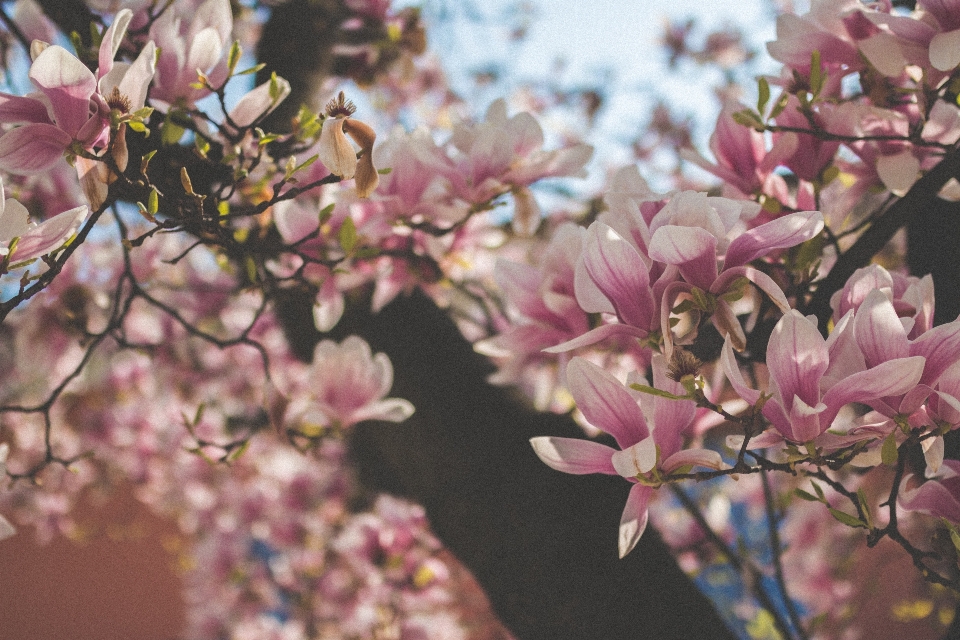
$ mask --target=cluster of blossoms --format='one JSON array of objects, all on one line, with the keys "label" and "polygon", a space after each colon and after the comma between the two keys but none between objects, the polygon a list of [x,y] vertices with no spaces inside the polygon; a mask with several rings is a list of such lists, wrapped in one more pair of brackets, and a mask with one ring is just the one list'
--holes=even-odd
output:
[{"label": "cluster of blossoms", "polygon": [[[820,514],[836,527],[865,529],[870,547],[888,536],[902,546],[929,579],[949,584],[951,557],[916,547],[901,534],[909,529],[920,540],[939,525],[956,534],[958,521],[957,465],[944,457],[944,436],[958,427],[960,320],[934,326],[933,280],[868,263],[863,245],[873,241],[876,252],[898,227],[861,232],[884,213],[890,196],[906,196],[922,176],[953,157],[960,134],[960,112],[955,101],[957,3],[921,2],[909,15],[884,4],[814,2],[807,16],[781,15],[769,53],[785,65],[780,76],[760,79],[757,110],[730,102],[722,111],[710,143],[713,162],[690,149],[683,156],[721,179],[724,198],[688,191],[653,194],[634,169],[619,171],[605,188],[605,210],[587,227],[562,224],[530,264],[499,261],[496,275],[509,308],[499,334],[477,345],[501,365],[495,382],[526,385],[540,408],[568,409],[572,399],[587,425],[613,437],[612,442],[539,436],[531,444],[542,461],[561,472],[619,475],[634,483],[620,524],[620,556],[632,550],[647,524],[647,509],[658,488],[684,480],[781,471],[776,491],[825,505]],[[863,586],[836,590],[832,601],[817,597],[825,580],[841,585],[835,563],[808,574],[786,567],[792,594],[813,611],[839,619]],[[747,505],[772,500],[742,483],[722,493]],[[836,535],[788,541],[792,554],[833,544]],[[931,189],[943,199],[956,199],[956,181],[948,173]],[[704,521],[695,525],[696,535],[674,536],[682,549],[703,538]],[[800,631],[798,617],[777,627],[786,636]],[[789,562],[791,554],[775,548],[776,562]],[[918,467],[907,458],[921,451],[925,463]],[[665,527],[671,510],[657,507]],[[721,518],[716,530],[729,532],[730,523]],[[919,513],[935,516],[939,521],[910,518]],[[792,527],[794,506],[784,516]],[[836,490],[825,495],[818,481]]]},{"label": "cluster of blossoms", "polygon": [[[368,510],[356,510],[361,493],[348,466],[342,434],[361,420],[402,421],[414,411],[408,401],[387,397],[394,377],[390,362],[357,337],[320,342],[309,365],[293,359],[275,319],[254,296],[233,291],[232,279],[198,254],[173,266],[164,262],[186,249],[179,236],[167,235],[145,241],[135,275],[125,272],[121,255],[105,242],[87,241],[78,251],[79,262],[97,265],[96,272],[66,270],[32,304],[8,317],[5,350],[14,365],[3,374],[4,404],[39,402],[64,380],[71,380],[49,418],[57,425],[52,446],[70,469],[50,464],[37,471],[42,490],[21,481],[7,487],[0,508],[22,527],[33,526],[42,538],[77,533],[73,504],[84,496],[102,492],[122,478],[148,507],[178,523],[185,536],[182,558],[190,637],[364,638],[376,635],[465,638],[479,607],[463,598],[470,584],[458,562],[443,552],[427,526],[422,508],[394,498],[378,496]],[[2,457],[12,450],[6,470],[19,478],[47,455],[42,426],[30,412],[9,411],[4,415]],[[100,347],[95,364],[81,368],[87,347],[76,338],[97,333],[113,322],[103,292],[134,284],[133,277],[150,281],[150,293],[131,302],[129,310],[110,331],[111,344]],[[0,535],[10,536],[14,529],[2,518]],[[73,301],[70,315],[61,305],[67,297]]]},{"label": "cluster of blossoms", "polygon": [[[391,397],[392,364],[360,337],[318,341],[307,364],[292,356],[281,302],[304,298],[321,333],[338,326],[352,297],[369,296],[374,311],[418,287],[461,316],[464,333],[500,366],[492,381],[526,388],[539,409],[576,410],[592,438],[534,437],[531,446],[542,461],[563,473],[619,475],[631,485],[619,528],[619,556],[633,551],[653,515],[692,572],[737,557],[735,509],[768,526],[769,573],[750,557],[735,562],[756,593],[738,608],[767,611],[783,637],[805,636],[794,598],[835,625],[870,586],[838,573],[841,553],[860,553],[858,529],[870,547],[899,548],[927,580],[959,590],[955,563],[960,550],[960,463],[948,459],[945,438],[960,426],[960,319],[935,325],[933,279],[868,262],[899,226],[897,208],[921,190],[960,200],[960,186],[942,166],[958,157],[960,2],[921,2],[910,14],[882,3],[814,1],[807,16],[781,15],[769,53],[785,66],[779,76],[759,80],[757,109],[726,104],[710,142],[712,161],[689,149],[683,156],[722,180],[719,196],[689,189],[655,194],[634,167],[615,172],[589,215],[558,214],[545,221],[533,185],[546,178],[581,176],[593,150],[582,142],[551,150],[537,120],[497,99],[479,122],[464,118],[447,133],[397,127],[380,138],[335,80],[320,87],[329,100],[318,114],[305,106],[276,133],[264,129],[298,87],[273,73],[232,102],[226,87],[258,69],[238,70],[252,25],[225,0],[137,1],[110,15],[90,46],[66,50],[36,5],[17,3],[23,32],[41,36],[29,46],[31,95],[0,94],[0,172],[18,199],[0,199],[0,472],[12,481],[0,496],[0,538],[30,524],[44,537],[73,531],[72,504],[123,479],[146,505],[176,520],[189,539],[187,583],[191,631],[200,638],[471,637],[458,565],[430,533],[422,509],[394,498],[364,496],[350,477],[344,441],[360,421],[404,422],[415,410],[408,400]],[[328,43],[343,76],[367,83],[382,73],[397,105],[413,101],[402,71],[424,47],[415,11],[392,12],[387,1],[350,1],[332,19],[344,40]],[[705,480],[706,515],[678,485]],[[717,41],[703,55],[718,58],[739,44]],[[688,513],[682,518],[660,489],[669,485]],[[947,553],[919,540],[953,539]],[[510,223],[489,213],[503,205],[513,209]],[[31,222],[29,208],[56,213]]]},{"label": "cluster of blossoms", "polygon": [[[447,143],[439,146],[426,131],[394,132],[381,144],[341,92],[320,115],[302,109],[290,134],[267,134],[259,128],[292,91],[287,80],[274,76],[228,105],[225,86],[237,80],[242,48],[229,40],[238,29],[228,0],[185,1],[159,6],[145,1],[118,11],[89,51],[33,42],[29,72],[36,94],[0,96],[0,168],[19,197],[0,203],[0,274],[6,275],[2,292],[4,368],[0,376],[0,468],[9,479],[0,502],[0,538],[31,526],[42,539],[77,533],[73,507],[86,496],[128,485],[148,507],[178,522],[186,537],[185,578],[191,632],[200,637],[473,637],[471,629],[498,627],[466,571],[431,535],[421,508],[396,499],[364,497],[352,479],[342,441],[360,421],[402,422],[415,411],[407,400],[388,397],[394,379],[391,363],[359,337],[317,343],[310,365],[292,357],[270,296],[307,289],[315,296],[314,322],[329,330],[344,312],[345,292],[370,284],[376,309],[420,284],[439,295],[470,271],[465,264],[490,244],[479,238],[505,236],[498,220],[479,214],[513,200],[519,232],[533,233],[541,215],[529,185],[544,177],[580,174],[592,151],[585,145],[547,152],[541,128],[528,113],[509,117],[504,101],[492,105],[484,122],[458,124]],[[388,12],[388,3],[351,3],[348,20],[417,32],[411,15]],[[56,34],[38,8],[26,7],[31,32],[53,41]],[[31,223],[27,210],[66,211]],[[219,101],[222,115],[211,115],[210,101]],[[119,201],[137,202],[136,212],[123,208]]]}]

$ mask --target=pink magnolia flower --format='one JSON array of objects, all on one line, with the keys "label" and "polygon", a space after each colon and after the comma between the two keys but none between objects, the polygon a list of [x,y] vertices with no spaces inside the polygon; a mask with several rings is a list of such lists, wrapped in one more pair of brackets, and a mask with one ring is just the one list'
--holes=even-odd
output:
[{"label": "pink magnolia flower", "polygon": [[160,17],[151,25],[149,35],[160,50],[156,78],[151,96],[161,107],[177,104],[187,107],[210,92],[206,89],[194,87],[198,79],[198,71],[204,73],[213,85],[217,86],[225,80],[228,72],[224,55],[228,49],[230,36],[233,26],[233,18],[229,0],[206,0],[202,2],[192,1],[178,2],[161,13]]},{"label": "pink magnolia flower", "polygon": [[[770,397],[763,405],[763,414],[784,439],[796,443],[805,443],[815,439],[829,429],[841,408],[852,402],[871,404],[883,397],[904,394],[916,387],[921,380],[926,359],[920,355],[899,354],[835,380],[837,376],[828,370],[833,366],[847,366],[835,356],[839,343],[834,334],[829,341],[823,338],[812,321],[795,310],[790,310],[776,325],[768,343],[766,358],[770,379]],[[761,398],[760,392],[748,387],[739,370],[728,337],[722,350],[721,363],[729,381],[740,396],[750,404],[756,404]],[[887,338],[877,335],[873,343],[877,348]]]},{"label": "pink magnolia flower", "polygon": [[[43,96],[23,98],[0,93],[0,122],[23,125],[6,132],[0,139],[0,168],[19,174],[35,174],[52,168],[65,153],[80,154],[80,149],[100,157],[109,151],[119,170],[126,169],[127,151],[123,124],[110,140],[110,112],[129,114],[143,107],[148,87],[153,77],[156,48],[153,42],[148,42],[133,63],[115,63],[114,59],[132,17],[129,9],[119,11],[113,23],[104,34],[99,51],[99,67],[95,75],[78,59],[60,46],[46,46],[36,57],[28,74]],[[116,177],[105,162],[77,155],[76,166],[83,191],[92,207],[99,208],[106,199],[108,186]]]},{"label": "pink magnolia flower", "polygon": [[[684,192],[673,197],[652,220],[649,255],[654,260],[676,267],[684,280],[672,283],[665,289],[660,307],[660,322],[668,356],[672,347],[670,315],[674,300],[682,293],[691,293],[696,288],[715,297],[715,306],[711,319],[722,335],[732,335],[736,349],[745,347],[745,337],[729,303],[722,298],[737,279],[745,278],[762,290],[785,312],[789,307],[785,295],[770,277],[746,264],[776,250],[792,247],[816,236],[823,229],[823,216],[817,211],[798,212],[786,215],[741,233],[737,229],[759,213],[759,206],[752,202],[709,197],[695,192]],[[718,260],[722,258],[722,268],[718,268]]]},{"label": "pink magnolia flower", "polygon": [[855,0],[812,0],[809,12],[803,16],[785,13],[778,16],[776,26],[776,40],[767,43],[767,49],[771,57],[805,74],[809,71],[812,52],[820,51],[821,63],[826,67],[836,69],[858,70],[864,65],[842,18],[861,4]]},{"label": "pink magnolia flower", "polygon": [[932,67],[943,72],[950,72],[960,64],[960,3],[955,0],[922,0],[917,4],[929,14],[933,16],[938,24],[939,32],[930,39],[929,46],[929,60]]},{"label": "pink magnolia flower", "polygon": [[85,65],[62,47],[52,45],[43,50],[31,66],[29,77],[46,99],[0,94],[0,122],[23,125],[6,132],[0,139],[0,169],[20,174],[41,173],[55,164],[75,140],[86,149],[105,142],[109,126],[107,115],[109,109],[97,90],[97,78]]},{"label": "pink magnolia flower", "polygon": [[[696,412],[695,404],[689,400],[673,400],[661,397],[644,397],[647,411],[641,408],[632,394],[613,376],[585,359],[577,357],[571,360],[567,369],[568,386],[579,408],[590,423],[614,437],[620,450],[593,441],[558,437],[536,437],[531,439],[531,444],[539,458],[550,467],[566,473],[579,474],[601,473],[611,475],[620,475],[635,484],[631,490],[621,518],[618,547],[621,558],[631,551],[644,532],[648,519],[647,506],[654,490],[662,484],[662,476],[687,466],[701,466],[714,469],[722,468],[722,459],[717,452],[701,449],[683,449],[683,439],[693,422]],[[653,362],[655,388],[678,394],[685,393],[680,385],[665,376],[666,365],[663,356],[655,356]]]},{"label": "pink magnolia flower", "polygon": [[772,171],[788,157],[796,155],[797,139],[795,133],[777,137],[773,148],[767,152],[763,134],[734,121],[733,114],[745,108],[742,104],[730,102],[722,109],[709,142],[710,149],[717,162],[712,164],[693,149],[683,149],[680,156],[722,179],[725,186],[729,185],[746,196],[762,191],[766,192],[776,190],[776,185],[767,185],[769,181],[783,181]]},{"label": "pink magnolia flower", "polygon": [[[2,179],[0,181],[0,256],[8,256],[10,263],[33,259],[56,250],[78,231],[88,212],[87,206],[83,205],[61,213],[39,224],[30,221],[28,210],[19,202],[12,198],[4,198]],[[9,252],[13,239],[17,240],[12,256]]]},{"label": "pink magnolia flower", "polygon": [[[517,384],[529,386],[534,379],[547,383],[539,385],[534,395],[537,408],[546,409],[552,399],[557,380],[556,370],[557,357],[543,354],[542,350],[585,334],[589,329],[589,318],[577,302],[574,290],[574,276],[575,266],[582,250],[582,243],[586,230],[571,223],[566,223],[559,227],[542,253],[542,258],[537,266],[498,260],[495,269],[496,280],[514,313],[512,325],[497,336],[477,343],[474,348],[479,352],[497,359],[501,369],[490,381],[496,384]],[[551,371],[552,375],[534,376],[534,369]]]},{"label": "pink magnolia flower", "polygon": [[287,419],[320,426],[336,426],[344,428],[365,420],[400,422],[411,416],[415,408],[407,401],[399,398],[385,398],[393,383],[393,369],[388,357],[384,353],[373,354],[368,343],[356,336],[350,336],[339,345],[329,340],[321,341],[315,349],[313,361],[306,382],[306,393],[297,393],[287,411]]},{"label": "pink magnolia flower", "polygon": [[870,265],[856,271],[848,280],[840,291],[835,292],[831,298],[834,323],[838,323],[848,311],[858,309],[872,290],[882,291],[892,303],[897,314],[901,319],[913,319],[912,326],[908,331],[908,337],[913,339],[933,327],[934,293],[932,277],[928,275],[920,278],[889,271],[878,265]]},{"label": "pink magnolia flower", "polygon": [[539,211],[526,188],[535,181],[548,177],[580,176],[594,149],[590,145],[579,144],[563,149],[548,151],[543,150],[544,138],[542,129],[533,116],[524,112],[508,118],[506,102],[501,99],[492,103],[486,113],[484,122],[473,125],[461,125],[455,128],[451,143],[463,155],[456,161],[449,164],[447,176],[457,194],[469,203],[481,203],[511,191],[518,197],[519,217],[514,226],[519,232],[528,232],[539,224]]},{"label": "pink magnolia flower", "polygon": [[938,476],[914,488],[906,488],[914,477],[911,473],[905,477],[897,501],[898,506],[909,511],[915,511],[936,517],[941,517],[955,523],[960,523],[960,461],[950,460],[945,460]]}]

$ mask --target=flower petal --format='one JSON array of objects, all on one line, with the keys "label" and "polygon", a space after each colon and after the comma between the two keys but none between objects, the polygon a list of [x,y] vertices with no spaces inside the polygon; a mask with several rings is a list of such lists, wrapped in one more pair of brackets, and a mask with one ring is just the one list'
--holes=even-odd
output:
[{"label": "flower petal", "polygon": [[614,452],[612,456],[612,463],[618,474],[626,478],[632,478],[640,474],[645,474],[652,470],[657,464],[657,444],[651,436],[621,451]]},{"label": "flower petal", "polygon": [[725,468],[725,464],[721,456],[718,452],[707,449],[687,449],[678,452],[670,456],[662,462],[661,467],[665,473],[670,473],[675,470],[688,466],[695,466],[708,468],[718,470]]},{"label": "flower petal", "polygon": [[707,290],[717,278],[717,267],[716,252],[717,238],[705,229],[698,227],[671,225],[664,225],[655,230],[651,238],[649,254],[654,260],[679,267],[681,275],[688,283]]},{"label": "flower petal", "polygon": [[609,475],[618,475],[610,459],[616,451],[608,446],[588,440],[569,438],[540,436],[529,439],[536,455],[546,464],[557,471],[579,475],[597,473],[601,473]]},{"label": "flower petal", "polygon": [[13,255],[13,260],[18,261],[27,260],[44,255],[58,248],[78,231],[88,212],[88,208],[84,205],[61,213],[31,229],[20,238]]},{"label": "flower petal", "polygon": [[646,528],[648,520],[648,512],[647,508],[653,489],[645,485],[635,484],[630,491],[620,522],[618,540],[619,558],[624,558],[636,545]]},{"label": "flower petal", "polygon": [[97,80],[91,71],[79,60],[65,49],[57,45],[51,45],[44,50],[33,63],[30,69],[29,76],[33,82],[50,100],[57,126],[73,138],[90,117],[90,99],[97,88]]},{"label": "flower petal", "polygon": [[816,210],[790,214],[756,227],[736,237],[730,244],[727,250],[723,269],[746,264],[774,250],[793,247],[814,237],[823,229],[824,223],[822,214]]},{"label": "flower petal", "polygon": [[823,402],[829,407],[821,418],[828,427],[843,406],[852,402],[869,403],[873,400],[890,396],[897,396],[907,393],[919,383],[924,367],[925,359],[919,356],[890,360],[874,367],[851,375],[841,380],[823,394]]},{"label": "flower petal", "polygon": [[51,168],[55,165],[71,142],[70,136],[54,125],[39,123],[33,123],[16,128],[0,136],[0,169],[21,175],[36,174]]},{"label": "flower petal", "polygon": [[615,438],[622,449],[626,448],[649,436],[649,431],[641,409],[627,389],[607,371],[580,357],[574,357],[567,366],[567,383],[579,409],[592,425],[610,434]]},{"label": "flower petal", "polygon": [[639,328],[649,329],[654,315],[655,305],[650,287],[649,268],[632,244],[607,225],[600,222],[594,222],[589,228],[584,241],[584,250],[582,256],[584,267],[590,278],[613,305],[621,321]]}]

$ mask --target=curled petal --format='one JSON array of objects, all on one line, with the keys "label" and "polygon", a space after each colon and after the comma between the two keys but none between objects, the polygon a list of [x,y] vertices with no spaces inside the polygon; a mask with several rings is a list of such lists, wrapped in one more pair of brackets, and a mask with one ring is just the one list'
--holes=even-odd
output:
[{"label": "curled petal", "polygon": [[803,399],[806,404],[812,406],[818,403],[820,394],[819,387],[820,380],[828,365],[829,357],[824,338],[820,334],[815,325],[798,311],[793,310],[781,318],[773,330],[767,349],[767,363],[772,377],[785,403],[795,396]]},{"label": "curled petal", "polygon": [[7,124],[40,123],[51,124],[46,105],[36,98],[16,96],[0,92],[0,121]]},{"label": "curled petal", "polygon": [[600,222],[594,222],[590,227],[584,241],[583,263],[589,277],[610,301],[622,322],[644,329],[650,328],[655,306],[650,286],[648,267],[632,244],[626,240],[610,227]]},{"label": "curled petal", "polygon": [[760,397],[760,392],[747,386],[735,358],[733,348],[728,337],[724,342],[721,352],[721,365],[727,378],[739,396],[750,404],[756,404]]},{"label": "curled petal", "polygon": [[933,328],[927,331],[913,342],[910,346],[910,355],[920,355],[926,357],[926,363],[921,382],[933,386],[948,368],[960,359],[960,321],[954,321]]},{"label": "curled petal", "polygon": [[913,185],[919,177],[920,161],[908,150],[895,155],[881,156],[876,160],[876,172],[886,188],[896,195],[902,197]]},{"label": "curled petal", "polygon": [[650,243],[650,257],[657,261],[677,266],[684,279],[692,285],[705,289],[709,288],[717,278],[717,267],[716,252],[717,238],[704,228],[672,225],[664,225],[653,233]]},{"label": "curled petal", "polygon": [[414,412],[414,406],[409,401],[399,398],[387,398],[367,405],[353,415],[353,421],[358,422],[372,420],[398,423],[402,422],[411,416]]},{"label": "curled petal", "polygon": [[544,353],[562,353],[594,344],[602,341],[614,336],[629,336],[642,339],[647,337],[648,332],[628,325],[618,324],[607,324],[593,329],[578,337],[555,346],[543,349]]},{"label": "curled petal", "polygon": [[921,355],[887,361],[867,370],[850,375],[840,381],[824,393],[823,400],[828,407],[822,419],[829,425],[843,406],[852,402],[868,403],[873,400],[890,396],[899,396],[913,389],[919,383],[924,368],[925,360]]},{"label": "curled petal", "polygon": [[79,60],[65,49],[57,45],[52,45],[44,50],[32,64],[29,74],[31,80],[50,100],[57,126],[72,137],[76,135],[90,117],[90,99],[97,88],[97,80],[91,71]]},{"label": "curled petal", "polygon": [[336,287],[332,277],[326,280],[317,295],[313,310],[314,323],[318,331],[325,332],[331,330],[339,321],[345,309],[345,303],[343,295]]},{"label": "curled petal", "polygon": [[610,460],[615,450],[605,445],[588,440],[545,436],[531,438],[530,442],[537,456],[550,467],[561,472],[581,475],[585,474],[600,473],[611,475],[618,474]]},{"label": "curled petal", "polygon": [[938,436],[933,438],[925,440],[921,444],[923,450],[925,461],[929,470],[934,473],[938,472],[943,462],[944,456],[944,441],[942,436]]},{"label": "curled petal", "polygon": [[374,192],[379,184],[379,174],[373,164],[372,154],[368,151],[357,160],[356,169],[354,176],[357,195],[361,198],[367,198]]},{"label": "curled petal", "polygon": [[688,466],[703,467],[718,470],[722,469],[726,467],[721,455],[715,451],[707,449],[687,449],[678,452],[668,457],[661,465],[664,472],[669,473],[677,469]]},{"label": "curled petal", "polygon": [[334,174],[340,176],[344,179],[352,179],[357,169],[357,160],[356,153],[343,131],[344,119],[338,118],[325,120],[319,141],[318,150],[319,160]]},{"label": "curled petal", "polygon": [[534,196],[529,188],[523,187],[514,190],[514,212],[512,220],[512,226],[513,230],[517,235],[527,237],[532,237],[536,231],[540,224],[541,216],[541,210]]},{"label": "curled petal", "polygon": [[790,214],[754,228],[740,235],[731,242],[727,250],[724,265],[725,269],[746,264],[774,250],[796,246],[816,236],[823,229],[824,223],[822,214],[816,210]]},{"label": "curled petal", "polygon": [[229,114],[232,122],[238,127],[247,127],[268,114],[288,96],[291,90],[289,82],[282,78],[276,77],[276,90],[272,92],[271,88],[272,80],[258,86],[243,96]]},{"label": "curled petal", "polygon": [[133,14],[130,9],[121,9],[116,15],[113,22],[103,35],[103,37],[98,53],[98,73],[101,77],[110,71],[115,57],[118,50],[126,33]]},{"label": "curled petal", "polygon": [[953,70],[960,62],[960,29],[936,34],[930,42],[929,55],[930,63],[936,70],[945,72]]},{"label": "curled petal", "polygon": [[787,313],[790,309],[789,302],[782,290],[776,282],[766,274],[752,267],[746,266],[738,266],[724,270],[713,284],[710,290],[714,295],[722,295],[733,281],[743,276],[766,294],[783,313]]},{"label": "curled petal", "polygon": [[612,463],[618,474],[624,477],[629,478],[650,472],[657,464],[657,447],[653,437],[649,437],[623,450],[613,453]]}]

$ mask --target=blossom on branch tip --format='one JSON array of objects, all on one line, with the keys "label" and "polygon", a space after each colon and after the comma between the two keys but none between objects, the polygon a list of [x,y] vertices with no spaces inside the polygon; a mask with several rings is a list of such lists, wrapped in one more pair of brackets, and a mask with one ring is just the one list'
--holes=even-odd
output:
[{"label": "blossom on branch tip", "polygon": [[405,399],[385,397],[393,386],[393,368],[386,353],[373,354],[367,342],[356,336],[349,336],[340,344],[327,340],[321,341],[315,348],[313,361],[305,382],[304,393],[296,393],[294,402],[286,408],[286,421],[295,426],[300,424],[312,427],[346,428],[360,422],[370,420],[393,422],[403,422],[415,411],[413,405]]},{"label": "blossom on branch tip", "polygon": [[[355,106],[340,93],[337,98],[331,100],[326,107],[327,117],[323,124],[317,149],[320,161],[334,174],[346,180],[355,179],[358,197],[367,198],[379,185],[379,175],[374,166],[372,156],[376,135],[370,126],[350,117],[355,111]],[[360,148],[359,160],[356,152],[348,139],[347,134]]]},{"label": "blossom on branch tip", "polygon": [[[664,482],[664,477],[677,470],[693,466],[715,469],[723,468],[722,458],[717,452],[704,449],[683,449],[684,439],[694,421],[696,408],[692,400],[644,396],[642,409],[632,394],[611,374],[581,357],[571,359],[567,369],[568,384],[580,410],[592,425],[613,436],[620,450],[589,440],[555,437],[536,437],[531,439],[531,444],[539,458],[550,467],[562,472],[576,474],[600,473],[621,476],[635,484],[628,497],[621,519],[618,548],[621,559],[630,552],[642,536],[648,520],[647,506],[654,490]],[[668,378],[666,360],[657,354],[653,359],[654,387],[678,396],[686,393],[681,384]]]},{"label": "blossom on branch tip", "polygon": [[80,206],[61,213],[39,224],[31,222],[26,208],[18,201],[12,198],[4,198],[2,179],[0,182],[0,254],[9,263],[19,262],[33,259],[49,253],[59,248],[78,231],[88,212],[87,206]]}]

